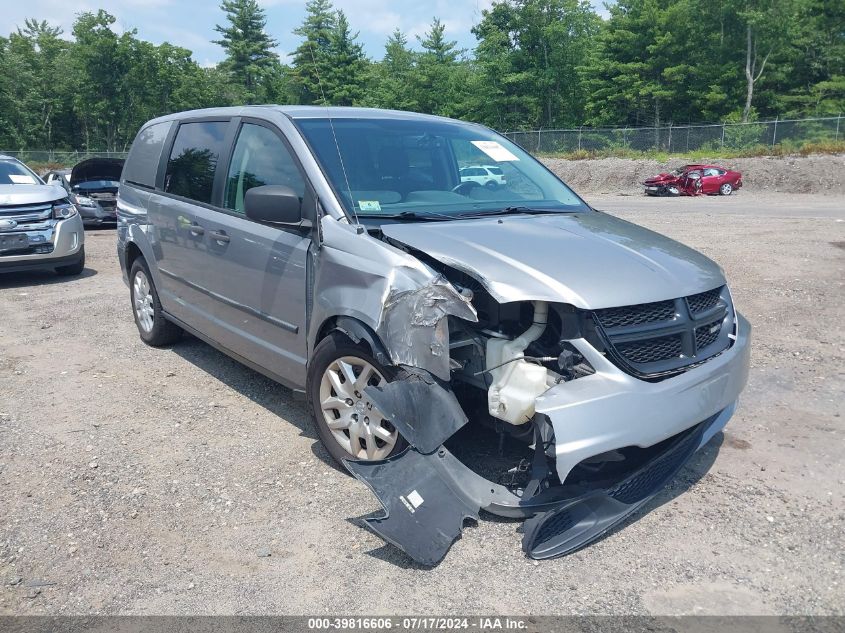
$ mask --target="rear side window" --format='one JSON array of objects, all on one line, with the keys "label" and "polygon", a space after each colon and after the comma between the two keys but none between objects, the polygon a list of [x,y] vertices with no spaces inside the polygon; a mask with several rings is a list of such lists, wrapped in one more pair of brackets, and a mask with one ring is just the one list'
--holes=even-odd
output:
[{"label": "rear side window", "polygon": [[199,122],[180,124],[167,164],[164,191],[200,202],[211,203],[215,171],[223,146],[228,122]]},{"label": "rear side window", "polygon": [[242,126],[235,147],[226,182],[223,206],[239,213],[244,213],[244,194],[251,188],[266,185],[282,185],[290,187],[301,199],[304,197],[305,183],[294,160],[283,141],[271,130],[263,126],[246,123]]},{"label": "rear side window", "polygon": [[151,188],[155,186],[158,169],[164,144],[173,122],[164,122],[148,126],[140,131],[133,143],[123,170],[123,178],[126,182]]},{"label": "rear side window", "polygon": [[501,168],[497,167],[488,167],[487,169],[491,174],[496,175],[503,175],[503,172]]}]

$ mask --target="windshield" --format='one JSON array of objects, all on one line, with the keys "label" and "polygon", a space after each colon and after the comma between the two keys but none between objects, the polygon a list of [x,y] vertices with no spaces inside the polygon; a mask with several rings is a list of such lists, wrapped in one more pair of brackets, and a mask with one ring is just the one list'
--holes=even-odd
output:
[{"label": "windshield", "polygon": [[12,160],[0,160],[0,185],[17,184],[43,184],[37,175],[20,162]]},{"label": "windshield", "polygon": [[443,218],[521,208],[554,212],[587,211],[588,207],[571,190],[526,152],[503,137],[482,127],[444,120],[409,119],[334,118],[329,119],[300,119],[296,121],[347,211],[360,217],[388,217],[404,213],[405,217],[437,215]]}]

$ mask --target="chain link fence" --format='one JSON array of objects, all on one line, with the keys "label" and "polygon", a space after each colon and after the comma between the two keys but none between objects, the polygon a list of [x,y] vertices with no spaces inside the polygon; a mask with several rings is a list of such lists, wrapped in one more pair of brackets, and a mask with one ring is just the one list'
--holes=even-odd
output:
[{"label": "chain link fence", "polygon": [[0,155],[11,156],[27,164],[29,164],[71,167],[84,160],[91,158],[126,158],[128,152],[86,151],[64,151],[42,150],[10,151],[0,150]]},{"label": "chain link fence", "polygon": [[597,152],[611,152],[615,150],[646,151],[661,151],[669,153],[682,153],[701,150],[705,151],[740,150],[790,144],[798,146],[809,143],[845,141],[845,118],[840,115],[835,117],[781,120],[761,122],[712,124],[706,125],[671,125],[662,127],[612,128],[596,128],[558,129],[507,132],[503,134],[529,152],[535,154],[566,154],[580,151]]},{"label": "chain link fence", "polygon": [[[778,120],[762,122],[712,124],[704,125],[672,125],[661,127],[548,129],[507,132],[503,134],[532,154],[568,154],[580,151],[594,152],[633,151],[637,152],[658,151],[669,153],[683,153],[700,150],[705,151],[741,150],[782,145],[792,145],[799,147],[807,143],[837,142],[845,140],[845,117],[840,115],[835,117]],[[72,166],[85,159],[94,157],[125,158],[128,152],[35,150],[17,151],[0,150],[0,154],[12,156],[28,164]]]}]

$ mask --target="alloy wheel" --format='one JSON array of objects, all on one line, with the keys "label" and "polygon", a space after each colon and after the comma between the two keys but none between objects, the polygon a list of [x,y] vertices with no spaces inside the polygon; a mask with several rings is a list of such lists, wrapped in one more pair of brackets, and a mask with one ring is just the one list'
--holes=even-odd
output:
[{"label": "alloy wheel", "polygon": [[352,356],[344,356],[332,362],[326,369],[321,378],[319,397],[322,415],[335,440],[351,458],[363,460],[378,460],[388,457],[398,440],[398,432],[368,397],[364,390],[368,386],[379,386],[386,380],[373,365],[363,359]]},{"label": "alloy wheel", "polygon": [[133,304],[138,323],[142,330],[146,333],[152,332],[154,322],[154,313],[153,298],[151,289],[151,285],[144,271],[138,270],[135,275],[133,282]]}]

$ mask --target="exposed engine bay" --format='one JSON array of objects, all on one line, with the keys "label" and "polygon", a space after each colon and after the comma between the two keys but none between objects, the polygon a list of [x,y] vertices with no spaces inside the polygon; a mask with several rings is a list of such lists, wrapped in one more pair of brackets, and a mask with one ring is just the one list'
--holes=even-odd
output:
[{"label": "exposed engine bay", "polygon": [[[589,410],[581,421],[572,416],[571,438],[565,417],[582,398],[597,400],[600,413],[603,400],[623,402],[619,413],[624,413],[625,384],[615,386],[620,393],[603,394],[608,379],[596,373],[609,370],[658,384],[697,365],[694,357],[678,368],[661,359],[639,358],[630,362],[608,336],[618,330],[603,325],[601,312],[540,300],[498,302],[481,280],[375,231],[375,235],[418,259],[437,273],[436,292],[414,295],[415,310],[430,313],[437,305],[444,311],[441,320],[416,320],[432,329],[429,348],[437,359],[448,363],[448,379],[430,363],[404,364],[398,378],[382,388],[368,387],[369,397],[392,422],[410,446],[402,453],[377,462],[347,462],[348,469],[377,495],[387,514],[365,520],[370,528],[422,564],[438,563],[461,532],[465,518],[478,519],[480,509],[503,516],[526,518],[522,547],[533,559],[562,556],[596,539],[658,492],[700,446],[722,428],[734,409],[730,397],[704,416],[659,429],[653,440],[627,445],[623,437],[601,440],[602,426],[617,427],[621,421],[593,420]],[[724,345],[716,355],[736,341],[736,321],[726,288],[714,290],[702,318],[718,317]],[[413,320],[402,314],[406,330],[414,331]],[[578,438],[586,432],[599,435],[597,441]],[[442,352],[443,338],[448,336],[448,356]],[[660,369],[649,375],[633,367]],[[448,298],[445,287],[451,287],[455,297]],[[691,309],[693,332],[698,323]],[[583,391],[569,386],[583,383]]]}]

